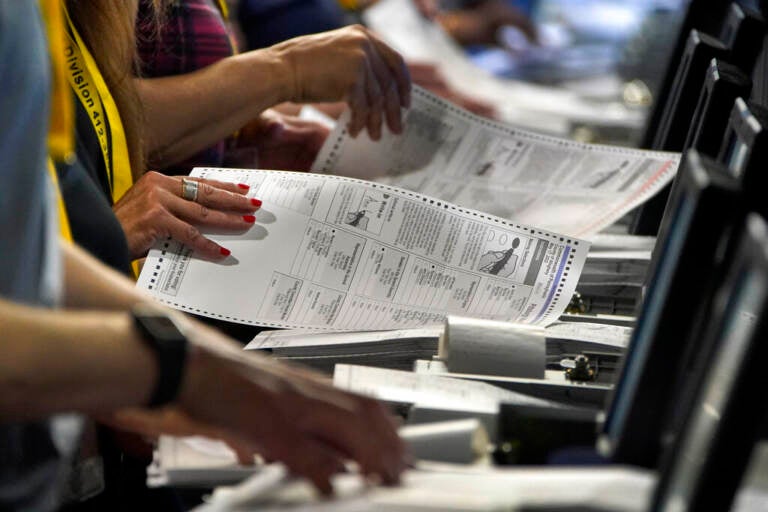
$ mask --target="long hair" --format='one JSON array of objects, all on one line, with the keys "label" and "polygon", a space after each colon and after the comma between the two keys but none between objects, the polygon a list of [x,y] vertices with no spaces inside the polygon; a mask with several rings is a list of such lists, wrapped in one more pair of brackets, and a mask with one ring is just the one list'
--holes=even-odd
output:
[{"label": "long hair", "polygon": [[[93,56],[118,107],[125,132],[134,180],[138,179],[145,171],[146,162],[143,137],[145,120],[141,103],[134,80],[138,72],[135,24],[139,0],[65,0],[68,10],[73,21]],[[170,0],[152,0],[152,6],[155,13],[157,26],[161,24],[161,16]]]}]

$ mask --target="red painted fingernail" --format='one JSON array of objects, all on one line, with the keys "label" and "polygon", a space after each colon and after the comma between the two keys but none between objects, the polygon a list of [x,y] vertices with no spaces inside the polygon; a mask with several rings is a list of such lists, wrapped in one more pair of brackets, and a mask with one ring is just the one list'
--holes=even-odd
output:
[{"label": "red painted fingernail", "polygon": [[231,253],[231,251],[223,247],[220,247],[220,254],[224,256],[229,256]]},{"label": "red painted fingernail", "polygon": [[250,186],[246,184],[240,183],[239,182],[238,187],[241,189],[246,190],[250,189]]},{"label": "red painted fingernail", "polygon": [[257,218],[253,215],[243,215],[243,220],[248,223],[255,223],[256,219]]},{"label": "red painted fingernail", "polygon": [[262,203],[262,201],[258,199],[254,198],[253,198],[250,200],[252,205],[256,207],[261,207]]}]

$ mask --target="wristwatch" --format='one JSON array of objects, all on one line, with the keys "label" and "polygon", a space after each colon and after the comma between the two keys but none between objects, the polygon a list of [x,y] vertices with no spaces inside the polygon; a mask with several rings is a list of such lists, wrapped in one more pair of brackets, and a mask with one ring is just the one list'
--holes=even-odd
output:
[{"label": "wristwatch", "polygon": [[169,314],[147,304],[140,304],[133,307],[131,311],[135,325],[141,334],[147,346],[152,349],[156,359],[158,368],[158,375],[156,383],[147,406],[151,408],[161,407],[175,400],[180,390],[184,373],[187,355],[187,338]]}]

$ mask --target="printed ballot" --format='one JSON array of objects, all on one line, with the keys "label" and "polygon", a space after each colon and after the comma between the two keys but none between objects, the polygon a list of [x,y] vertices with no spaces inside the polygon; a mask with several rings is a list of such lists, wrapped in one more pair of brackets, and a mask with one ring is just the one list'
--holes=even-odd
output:
[{"label": "printed ballot", "polygon": [[679,154],[649,151],[583,143],[538,134],[476,116],[414,85],[411,108],[405,113],[404,132],[399,136],[385,131],[381,140],[373,142],[364,132],[353,139],[346,130],[348,117],[343,117],[325,143],[313,165],[314,171],[379,181],[476,209],[513,221],[579,237],[594,235],[661,190],[675,175],[679,162]]},{"label": "printed ballot", "polygon": [[195,257],[191,249],[171,240],[161,241],[149,254],[137,284],[162,302],[189,312],[233,322],[274,327],[337,330],[369,330],[394,329],[439,323],[449,314],[543,325],[556,321],[571,299],[590,245],[586,241],[505,220],[391,186],[335,176],[275,171],[200,168],[193,171],[192,176],[249,184],[251,194],[264,201],[255,226],[243,233],[206,234],[233,251],[224,262],[211,262]]}]

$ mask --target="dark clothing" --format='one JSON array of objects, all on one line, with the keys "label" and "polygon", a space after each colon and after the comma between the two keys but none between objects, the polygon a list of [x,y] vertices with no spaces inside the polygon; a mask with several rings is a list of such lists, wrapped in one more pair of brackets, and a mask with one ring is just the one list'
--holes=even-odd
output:
[{"label": "dark clothing", "polygon": [[57,164],[57,171],[73,237],[76,242],[104,263],[127,275],[131,275],[130,256],[126,238],[121,226],[111,209],[111,195],[106,176],[104,160],[86,110],[75,99],[77,122],[77,162],[71,165]]},{"label": "dark clothing", "polygon": [[346,16],[335,0],[242,0],[238,12],[238,20],[247,41],[248,49],[255,49],[264,48],[294,37],[336,29],[347,24]]},{"label": "dark clothing", "polygon": [[[234,48],[226,25],[218,8],[212,0],[183,0],[173,3],[164,15],[163,24],[158,31],[154,26],[150,0],[141,0],[139,14],[137,18],[138,49],[141,65],[141,75],[150,78],[187,74],[210,65],[234,54]],[[227,141],[222,140],[211,147],[176,165],[163,171],[169,174],[187,174],[195,166],[219,166],[223,164]]]}]

